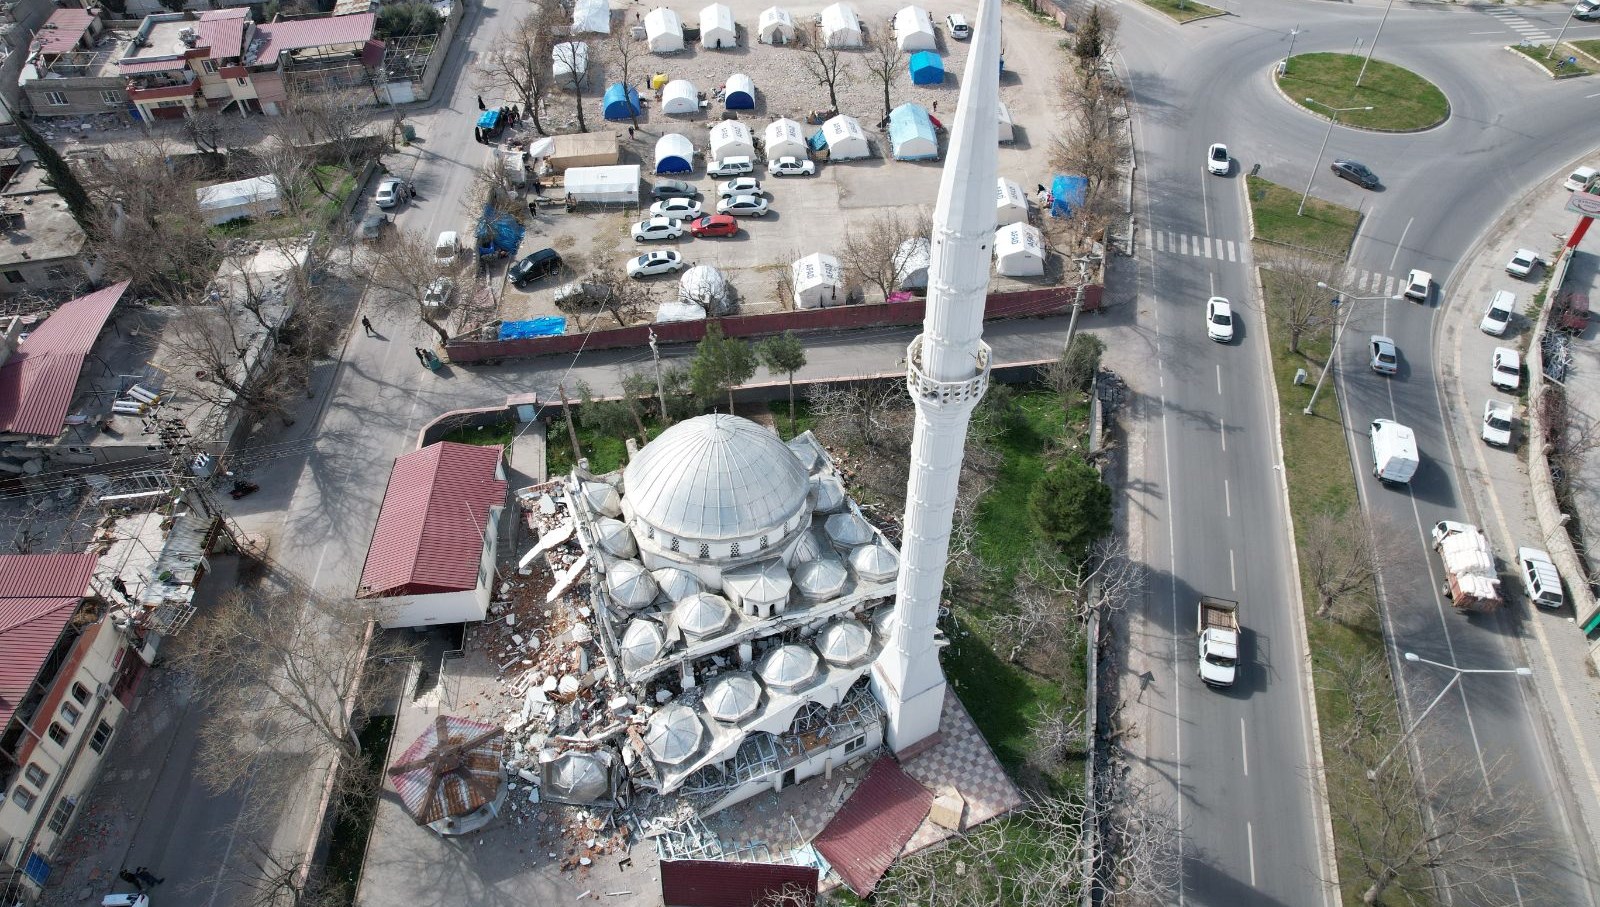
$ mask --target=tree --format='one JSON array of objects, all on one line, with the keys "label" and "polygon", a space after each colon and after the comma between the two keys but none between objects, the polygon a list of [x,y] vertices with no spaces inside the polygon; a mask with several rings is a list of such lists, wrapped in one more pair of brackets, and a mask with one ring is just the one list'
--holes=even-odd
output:
[{"label": "tree", "polygon": [[553,61],[568,71],[561,85],[573,93],[577,123],[580,132],[587,132],[583,108],[583,88],[587,78],[587,66],[588,46],[585,41],[570,40],[557,43],[553,50]]},{"label": "tree", "polygon": [[184,304],[196,296],[215,273],[221,253],[201,214],[189,180],[169,166],[170,147],[159,140],[126,145],[120,155],[98,159],[88,166],[85,185],[93,201],[94,220],[88,232],[92,251],[105,264],[109,278],[131,280],[142,294],[169,304]]},{"label": "tree", "polygon": [[583,427],[603,436],[621,439],[626,438],[637,425],[642,430],[631,407],[627,402],[614,400],[602,401],[594,399],[592,391],[587,382],[580,381],[578,387],[580,397],[579,420]]},{"label": "tree", "polygon": [[726,392],[730,414],[734,409],[732,390],[753,376],[756,366],[756,359],[749,344],[742,339],[725,337],[719,322],[712,321],[707,327],[706,333],[698,345],[689,368],[689,375],[695,395],[708,405],[720,395]]},{"label": "tree", "polygon": [[1079,333],[1074,336],[1070,345],[1057,360],[1045,368],[1045,380],[1062,399],[1064,406],[1076,401],[1081,395],[1089,391],[1099,367],[1105,344],[1095,335]]},{"label": "tree", "polygon": [[658,303],[654,285],[629,278],[625,273],[613,267],[591,272],[578,283],[584,292],[573,299],[577,304],[592,307],[611,316],[619,328],[626,327],[643,319],[653,311]]},{"label": "tree", "polygon": [[405,2],[385,4],[379,7],[376,23],[377,38],[384,39],[417,36],[436,35],[440,32],[444,19],[433,6],[427,3],[409,0]]},{"label": "tree", "polygon": [[1048,156],[1052,167],[1059,171],[1079,175],[1085,179],[1084,196],[1073,211],[1073,218],[1078,224],[1082,235],[1091,236],[1103,229],[1118,209],[1116,191],[1123,162],[1130,153],[1127,124],[1128,114],[1124,99],[1125,91],[1110,72],[1100,68],[1079,70],[1063,69],[1058,78],[1058,88],[1067,100],[1063,108],[1063,121],[1049,145]]},{"label": "tree", "polygon": [[32,128],[31,124],[25,119],[17,117],[14,122],[23,139],[46,174],[45,182],[62,197],[74,219],[84,231],[92,236],[99,225],[95,206],[86,190],[63,156]]},{"label": "tree", "polygon": [[[633,39],[629,30],[624,28],[613,29],[605,45],[608,62],[616,68],[620,82],[624,87],[625,93],[634,84],[631,79],[633,63],[640,50],[641,45]],[[638,112],[632,101],[627,101],[631,123],[636,129],[639,125]]]},{"label": "tree", "polygon": [[795,431],[794,373],[806,365],[805,345],[789,330],[780,335],[769,336],[756,345],[755,352],[762,365],[773,374],[783,373],[787,376],[789,405],[789,431],[792,436]]},{"label": "tree", "polygon": [[553,29],[564,24],[562,6],[557,3],[539,3],[509,28],[502,31],[479,61],[476,70],[476,85],[481,90],[497,89],[507,83],[515,89],[537,132],[541,135],[547,135],[541,121],[541,107],[544,94],[549,84],[553,43]]},{"label": "tree", "polygon": [[1351,508],[1341,511],[1326,507],[1311,513],[1302,534],[1304,540],[1299,548],[1302,565],[1317,595],[1316,615],[1321,618],[1351,619],[1362,608],[1376,608],[1375,583],[1382,570],[1398,562],[1402,548],[1394,531],[1385,524],[1371,522],[1359,508]]},{"label": "tree", "polygon": [[839,48],[829,45],[818,27],[808,31],[797,31],[796,42],[805,53],[804,63],[807,71],[819,86],[827,87],[831,109],[838,110],[837,90],[848,85],[850,81],[848,59]]},{"label": "tree", "polygon": [[1093,542],[1110,531],[1112,523],[1112,495],[1095,468],[1076,455],[1070,455],[1048,470],[1030,496],[1029,511],[1034,527],[1073,564],[1081,563],[1088,554]]},{"label": "tree", "polygon": [[455,265],[442,265],[436,262],[433,243],[422,234],[410,231],[399,231],[379,246],[371,264],[370,273],[371,285],[381,291],[372,298],[378,307],[390,310],[414,311],[419,319],[436,333],[441,344],[449,343],[450,333],[443,323],[440,311],[428,304],[429,287]]},{"label": "tree", "polygon": [[1079,24],[1072,51],[1083,69],[1097,68],[1102,60],[1111,53],[1116,33],[1120,22],[1115,13],[1103,8],[1098,4],[1091,4]]},{"label": "tree", "polygon": [[878,211],[863,223],[849,230],[843,248],[838,251],[841,262],[854,278],[878,288],[885,299],[898,290],[906,255],[901,251],[907,242],[920,239],[926,242],[931,233],[931,218],[926,209],[889,208]]},{"label": "tree", "polygon": [[1266,284],[1265,305],[1285,325],[1290,353],[1300,353],[1302,340],[1308,335],[1331,324],[1337,311],[1330,303],[1337,293],[1317,283],[1333,284],[1340,266],[1336,260],[1309,252],[1284,249],[1271,252],[1263,264],[1268,274],[1263,276]]},{"label": "tree", "polygon": [[187,111],[184,118],[184,131],[193,143],[197,151],[206,154],[217,154],[234,135],[234,124],[239,121],[234,117],[223,115],[213,108],[200,108]]},{"label": "tree", "polygon": [[884,120],[888,119],[892,109],[891,93],[894,86],[905,74],[907,55],[890,29],[875,29],[868,43],[865,64],[866,68],[881,84],[883,90]]}]

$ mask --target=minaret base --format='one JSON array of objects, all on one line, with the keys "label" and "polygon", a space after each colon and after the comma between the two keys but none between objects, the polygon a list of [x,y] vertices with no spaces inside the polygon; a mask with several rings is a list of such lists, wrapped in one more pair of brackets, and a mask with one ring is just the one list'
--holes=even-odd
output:
[{"label": "minaret base", "polygon": [[888,719],[885,741],[890,750],[898,757],[908,758],[937,742],[947,684],[942,678],[934,685],[914,694],[904,694],[894,689],[879,666],[875,666],[872,675],[872,688]]}]

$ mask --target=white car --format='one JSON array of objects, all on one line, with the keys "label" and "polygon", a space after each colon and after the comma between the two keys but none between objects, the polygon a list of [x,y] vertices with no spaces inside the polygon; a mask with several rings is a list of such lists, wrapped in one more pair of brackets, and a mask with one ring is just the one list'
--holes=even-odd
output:
[{"label": "white car", "polygon": [[1418,302],[1427,303],[1430,295],[1433,278],[1430,272],[1412,268],[1407,275],[1406,288],[1403,293],[1404,297]]},{"label": "white car", "polygon": [[1205,317],[1208,336],[1211,340],[1225,343],[1232,340],[1234,333],[1234,325],[1230,303],[1225,297],[1212,297],[1207,301]]},{"label": "white car", "polygon": [[1504,336],[1513,316],[1516,298],[1514,294],[1502,290],[1494,293],[1483,317],[1480,322],[1480,330],[1494,336]]},{"label": "white car", "polygon": [[768,162],[768,172],[771,177],[783,176],[814,175],[817,167],[813,161],[794,157],[781,157]]},{"label": "white car", "polygon": [[374,202],[379,208],[386,209],[393,208],[410,195],[409,186],[402,180],[396,177],[388,176],[379,181],[374,197]]},{"label": "white car", "polygon": [[425,308],[438,310],[446,307],[450,301],[455,289],[454,282],[450,277],[440,276],[432,281],[425,290],[423,303]]},{"label": "white car", "polygon": [[1231,168],[1231,161],[1227,147],[1222,143],[1215,143],[1210,146],[1207,155],[1207,166],[1208,172],[1214,175],[1227,175]]},{"label": "white car", "polygon": [[1495,446],[1506,447],[1511,445],[1514,413],[1513,405],[1509,402],[1498,400],[1488,400],[1485,406],[1481,429],[1481,436],[1484,441]]},{"label": "white car", "polygon": [[631,231],[633,239],[637,242],[676,239],[682,236],[684,229],[682,220],[665,217],[653,217],[634,224]]},{"label": "white car", "polygon": [[1396,375],[1398,370],[1398,357],[1396,345],[1392,339],[1386,336],[1378,335],[1372,335],[1370,339],[1370,350],[1371,354],[1370,367],[1377,373],[1387,375]]},{"label": "white car", "polygon": [[718,184],[718,198],[728,198],[745,195],[754,195],[759,196],[764,193],[761,182],[757,179],[752,177],[741,177]]},{"label": "white car", "polygon": [[627,267],[628,276],[635,279],[669,273],[675,273],[684,267],[685,263],[679,253],[675,251],[665,250],[646,253],[630,260]]},{"label": "white car", "polygon": [[702,207],[700,202],[693,198],[667,198],[654,203],[650,209],[651,218],[671,218],[687,220],[691,220],[699,216],[702,212]]},{"label": "white car", "polygon": [[1527,249],[1517,249],[1504,268],[1508,274],[1518,278],[1528,278],[1534,269],[1541,261],[1537,252]]},{"label": "white car", "polygon": [[1491,384],[1498,388],[1513,392],[1519,389],[1521,372],[1520,355],[1516,350],[1505,347],[1496,347],[1493,353],[1492,361]]},{"label": "white car", "polygon": [[[1566,190],[1575,192],[1580,191],[1585,191],[1590,184],[1600,175],[1600,170],[1590,166],[1582,166],[1575,169],[1564,182],[1563,186]],[[1600,3],[1596,3],[1596,8],[1600,10]]]},{"label": "white car", "polygon": [[461,250],[457,231],[443,231],[438,235],[434,249],[434,257],[436,265],[444,267],[455,265]]},{"label": "white car", "polygon": [[1541,607],[1554,609],[1562,607],[1564,599],[1560,576],[1548,553],[1539,549],[1518,547],[1518,559],[1524,590],[1530,601]]},{"label": "white car", "polygon": [[763,197],[751,195],[742,195],[723,199],[717,205],[718,213],[740,216],[763,216],[768,213],[769,207],[767,200]]}]

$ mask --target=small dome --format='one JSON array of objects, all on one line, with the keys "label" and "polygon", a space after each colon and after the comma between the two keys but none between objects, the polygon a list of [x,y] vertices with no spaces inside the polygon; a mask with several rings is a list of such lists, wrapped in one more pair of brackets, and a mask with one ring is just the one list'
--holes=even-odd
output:
[{"label": "small dome", "polygon": [[779,605],[787,603],[792,582],[781,561],[775,558],[749,564],[723,573],[723,589],[748,609],[755,606]]},{"label": "small dome", "polygon": [[704,583],[692,572],[678,568],[666,567],[651,571],[651,575],[658,585],[660,594],[669,602],[676,602],[706,590]]},{"label": "small dome", "polygon": [[616,489],[605,482],[586,481],[581,483],[580,492],[588,506],[601,516],[614,518],[621,516],[621,499]]},{"label": "small dome", "polygon": [[655,581],[642,565],[635,561],[627,560],[620,560],[612,563],[606,573],[606,582],[612,596],[622,607],[632,610],[642,608],[653,602],[659,590]]},{"label": "small dome", "polygon": [[631,532],[625,524],[614,518],[601,518],[595,521],[594,527],[598,543],[603,550],[615,557],[630,558],[637,556],[637,548]]},{"label": "small dome", "polygon": [[874,635],[886,642],[889,638],[896,606],[891,603],[885,605],[874,612],[871,619]]},{"label": "small dome", "polygon": [[818,452],[815,446],[802,437],[796,437],[787,442],[787,446],[802,466],[808,473],[817,467],[819,460]]},{"label": "small dome", "polygon": [[770,688],[782,692],[793,692],[811,681],[816,675],[819,665],[818,654],[806,645],[788,644],[769,653],[762,659],[758,670],[761,678]]},{"label": "small dome", "polygon": [[567,752],[560,756],[549,769],[549,783],[555,788],[550,792],[566,800],[577,802],[593,802],[607,796],[610,792],[609,775],[606,765],[595,754],[579,752]]},{"label": "small dome", "polygon": [[625,670],[636,670],[654,661],[664,649],[664,633],[659,624],[654,621],[642,619],[634,619],[629,622],[624,632],[619,649],[619,656]]},{"label": "small dome", "polygon": [[847,550],[874,541],[875,536],[870,527],[863,518],[853,512],[832,514],[826,521],[826,531],[832,544],[842,550]]},{"label": "small dome", "polygon": [[759,706],[761,694],[760,685],[748,671],[721,675],[706,685],[702,701],[703,708],[713,719],[727,723],[735,723],[751,715]]},{"label": "small dome", "polygon": [[843,565],[836,558],[828,557],[807,562],[798,566],[794,572],[794,581],[804,599],[809,602],[823,602],[837,597],[844,589],[848,580],[848,575]]},{"label": "small dome", "polygon": [[824,659],[830,664],[842,667],[852,667],[861,663],[870,653],[872,638],[871,632],[862,624],[853,620],[846,619],[832,623],[818,634],[817,646]]},{"label": "small dome", "polygon": [[798,564],[812,561],[824,556],[824,545],[819,541],[815,532],[808,530],[802,534],[795,548],[791,559],[793,563]]},{"label": "small dome", "polygon": [[810,481],[812,504],[813,510],[819,513],[834,513],[845,505],[846,495],[842,482],[836,477],[830,475],[812,476]]},{"label": "small dome", "polygon": [[858,577],[867,582],[884,583],[895,579],[898,573],[899,565],[898,555],[884,544],[874,543],[857,547],[850,555],[849,560]]},{"label": "small dome", "polygon": [[674,702],[662,708],[650,718],[645,738],[646,744],[653,758],[658,762],[668,765],[678,765],[688,760],[698,751],[704,730],[702,723],[693,710],[683,704]]},{"label": "small dome", "polygon": [[732,620],[732,609],[727,599],[711,593],[701,592],[679,602],[673,609],[678,625],[686,634],[701,638],[713,635],[725,629]]}]

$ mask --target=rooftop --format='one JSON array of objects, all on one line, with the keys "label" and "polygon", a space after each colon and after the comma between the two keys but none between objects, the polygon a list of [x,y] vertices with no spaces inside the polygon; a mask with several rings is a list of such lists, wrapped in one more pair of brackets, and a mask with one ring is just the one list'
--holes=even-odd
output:
[{"label": "rooftop", "polygon": [[30,554],[26,555],[0,555],[0,656],[0,725],[9,722],[36,679],[45,661],[88,590],[97,559],[94,554]]},{"label": "rooftop", "polygon": [[357,593],[365,597],[384,597],[470,590],[477,587],[489,509],[505,503],[507,483],[495,475],[501,464],[502,449],[441,441],[395,459]]},{"label": "rooftop", "polygon": [[109,315],[128,287],[127,281],[71,301],[61,306],[30,334],[17,351],[0,369],[0,431],[51,437],[59,435],[65,426],[86,356],[93,347]]},{"label": "rooftop", "polygon": [[33,41],[33,47],[45,55],[54,55],[73,50],[97,18],[93,11],[73,8],[63,8],[55,10],[39,29]]},{"label": "rooftop", "polygon": [[271,68],[277,66],[281,55],[299,50],[318,48],[342,48],[346,45],[363,44],[372,38],[376,17],[374,13],[366,12],[351,15],[273,22],[256,27],[256,36],[245,56],[247,65]]}]

